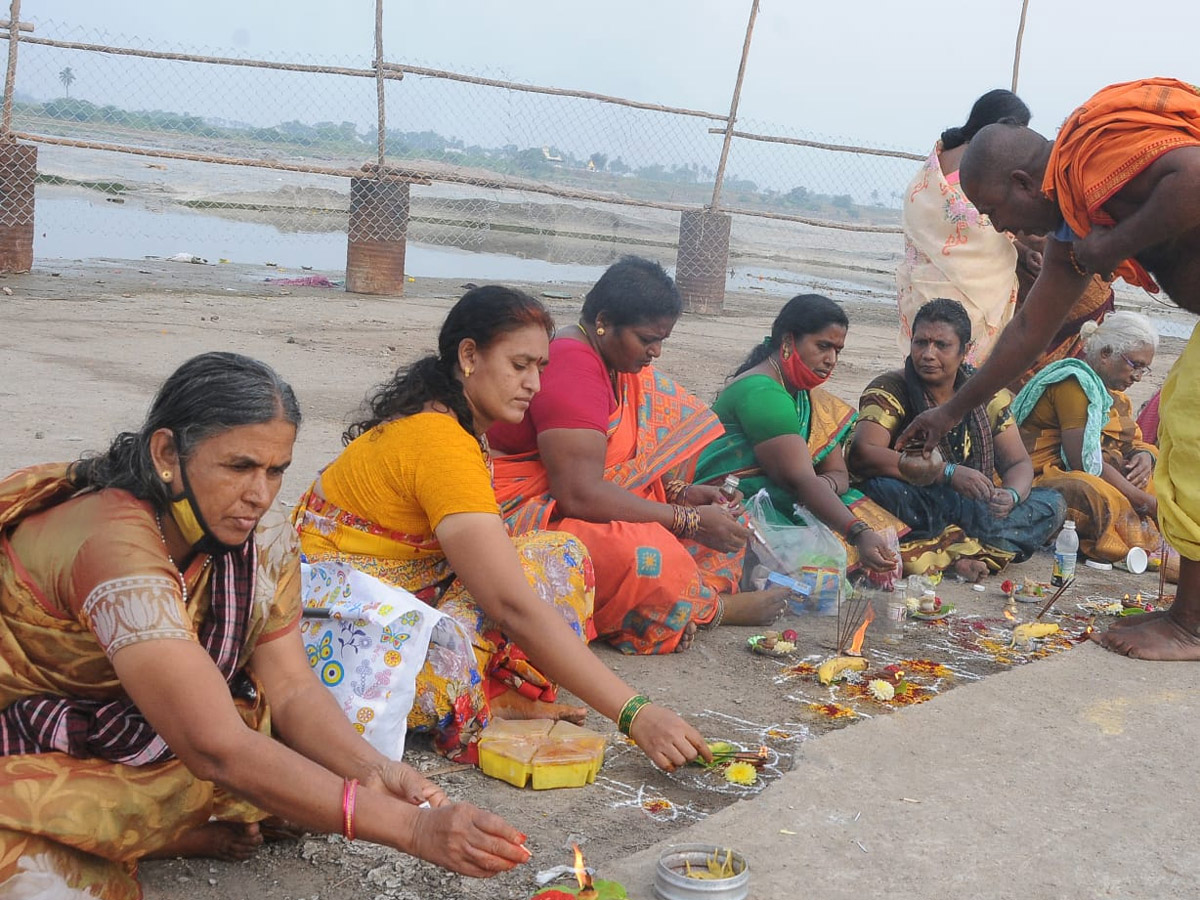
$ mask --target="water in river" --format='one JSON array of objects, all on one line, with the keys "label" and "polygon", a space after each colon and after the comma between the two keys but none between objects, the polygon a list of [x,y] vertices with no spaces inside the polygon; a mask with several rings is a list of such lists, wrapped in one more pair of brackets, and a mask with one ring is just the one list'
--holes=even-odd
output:
[{"label": "water in river", "polygon": [[[323,233],[282,232],[272,225],[238,221],[173,206],[161,210],[138,202],[113,203],[103,196],[81,196],[77,193],[39,187],[36,210],[34,252],[36,260],[98,258],[137,259],[188,253],[215,263],[220,259],[249,264],[271,262],[288,271],[305,266],[326,273],[344,273],[346,261],[346,236],[343,230]],[[546,283],[563,282],[592,283],[604,272],[604,266],[555,263],[544,260],[409,242],[406,252],[405,272],[414,277]],[[729,290],[752,290],[787,296],[806,290],[872,295],[869,286],[837,279],[816,278],[782,270],[736,265],[726,282]]]}]

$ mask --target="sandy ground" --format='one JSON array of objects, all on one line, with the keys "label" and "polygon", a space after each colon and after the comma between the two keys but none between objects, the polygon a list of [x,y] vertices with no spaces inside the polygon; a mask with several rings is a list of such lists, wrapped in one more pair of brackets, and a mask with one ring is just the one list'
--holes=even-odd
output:
[{"label": "sandy ground", "polygon": [[[0,390],[5,426],[0,432],[0,468],[5,471],[36,462],[70,458],[104,447],[117,430],[137,427],[156,386],[185,357],[207,349],[232,349],[268,360],[296,387],[306,417],[280,499],[291,504],[339,447],[339,434],[368,387],[434,345],[437,325],[463,287],[458,281],[416,281],[401,300],[352,296],[339,290],[284,287],[263,282],[278,273],[264,267],[190,265],[157,261],[96,260],[80,263],[39,263],[31,275],[0,278]],[[797,653],[787,661],[752,655],[745,645],[753,630],[729,627],[702,634],[693,650],[670,658],[627,658],[603,648],[600,655],[627,680],[691,718],[709,738],[768,748],[770,763],[755,787],[728,786],[718,775],[692,768],[669,776],[657,771],[608,724],[592,714],[588,724],[610,736],[606,763],[594,787],[546,792],[518,791],[472,770],[448,766],[417,739],[410,742],[407,759],[431,773],[450,794],[499,811],[531,836],[532,864],[487,882],[460,879],[387,849],[320,836],[272,846],[248,863],[229,864],[200,860],[157,862],[142,867],[148,897],[178,900],[200,897],[357,898],[522,898],[534,893],[533,871],[569,861],[569,843],[577,840],[599,870],[664,839],[686,840],[687,829],[740,800],[751,801],[820,751],[822,734],[893,712],[853,687],[822,688],[807,665],[829,655],[835,620],[806,618],[787,623],[802,633]],[[867,646],[873,668],[894,662],[906,667],[935,708],[941,693],[1073,646],[1066,639],[1027,649],[1009,649],[996,578],[984,594],[947,584],[941,593],[958,611],[940,623],[911,623],[900,646],[886,647],[868,633]],[[702,396],[710,398],[743,355],[765,334],[782,300],[758,292],[730,297],[722,318],[684,316],[669,342],[660,366]],[[877,293],[826,291],[846,303],[853,327],[831,389],[852,403],[870,376],[897,363],[895,311],[882,287]],[[1158,579],[1085,570],[1055,620],[1072,636],[1085,626],[1078,602],[1138,590],[1153,595]],[[1179,339],[1166,339],[1150,377],[1132,392],[1136,404],[1149,397],[1182,347]],[[561,322],[574,320],[585,285],[530,285],[572,294],[572,300],[546,300]],[[1048,581],[1051,557],[1044,553],[1016,569],[1016,575]]]}]

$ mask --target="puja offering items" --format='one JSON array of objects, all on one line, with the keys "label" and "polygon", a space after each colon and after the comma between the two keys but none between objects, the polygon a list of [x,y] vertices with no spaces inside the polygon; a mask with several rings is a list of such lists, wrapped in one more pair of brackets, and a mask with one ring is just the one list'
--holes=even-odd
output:
[{"label": "puja offering items", "polygon": [[518,787],[524,787],[531,782],[534,790],[568,787],[580,787],[593,782],[603,762],[605,739],[602,735],[568,722],[542,719],[528,720],[506,720],[494,719],[481,733],[478,746],[480,767],[485,774]]},{"label": "puja offering items", "polygon": [[864,657],[840,656],[829,659],[821,664],[817,671],[819,684],[828,685],[839,679],[846,671],[865,671],[868,667],[868,662]]},{"label": "puja offering items", "polygon": [[1020,643],[1026,646],[1036,639],[1043,638],[1056,633],[1060,630],[1058,625],[1053,623],[1035,623],[1020,624],[1014,628],[1011,646],[1015,646]]},{"label": "puja offering items", "polygon": [[936,611],[941,605],[940,601],[933,590],[926,590],[923,594],[918,603],[918,611],[925,614],[930,614]]},{"label": "puja offering items", "polygon": [[1148,612],[1152,612],[1156,610],[1156,606],[1152,603],[1143,599],[1141,592],[1136,594],[1135,598],[1131,599],[1129,593],[1125,594],[1120,604],[1121,609],[1115,613],[1122,616],[1136,615]]},{"label": "puja offering items", "polygon": [[749,868],[744,856],[734,849],[701,844],[689,844],[670,848],[661,855],[655,871],[654,893],[661,900],[742,900],[749,896]]},{"label": "puja offering items", "polygon": [[760,746],[757,751],[741,751],[733,744],[723,741],[716,741],[708,744],[713,760],[707,763],[701,756],[694,759],[691,764],[710,769],[724,768],[724,778],[731,783],[745,785],[752,785],[757,782],[757,771],[765,766],[768,758],[767,746]]},{"label": "puja offering items", "polygon": [[942,478],[945,468],[945,462],[937,448],[933,449],[928,457],[924,456],[919,445],[910,445],[901,452],[898,464],[899,473],[904,480],[916,486],[930,486]]},{"label": "puja offering items", "polygon": [[1003,591],[1005,584],[1010,585],[1010,589],[1005,591],[1007,595],[1010,590],[1016,602],[1031,603],[1042,601],[1056,589],[1048,582],[1041,582],[1030,580],[1015,583],[1007,580],[1001,586]]},{"label": "puja offering items", "polygon": [[748,643],[751,650],[757,653],[773,656],[783,656],[795,651],[795,641],[785,639],[776,631],[769,631],[762,635],[756,635],[749,638]]},{"label": "puja offering items", "polygon": [[[574,873],[578,886],[559,886],[546,888],[533,895],[532,900],[606,900],[627,900],[628,895],[624,887],[618,882],[598,879],[594,880],[592,871],[586,866],[582,852],[577,844],[571,844],[575,857],[574,865],[566,871]],[[549,875],[556,877],[557,870],[550,870]]]}]

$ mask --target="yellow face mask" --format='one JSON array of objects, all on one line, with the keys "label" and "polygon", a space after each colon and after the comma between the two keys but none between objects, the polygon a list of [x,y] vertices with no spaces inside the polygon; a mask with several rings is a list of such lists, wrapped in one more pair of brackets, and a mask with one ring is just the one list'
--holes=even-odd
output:
[{"label": "yellow face mask", "polygon": [[205,537],[206,532],[196,515],[188,493],[185,493],[178,499],[172,501],[170,508],[171,515],[182,535],[189,545],[195,546]]}]

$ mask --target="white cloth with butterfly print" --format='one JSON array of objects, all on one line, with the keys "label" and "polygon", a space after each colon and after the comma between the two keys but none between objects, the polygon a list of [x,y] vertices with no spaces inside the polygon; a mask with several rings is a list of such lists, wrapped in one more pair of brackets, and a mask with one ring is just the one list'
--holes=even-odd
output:
[{"label": "white cloth with butterfly print", "polygon": [[[303,605],[310,614],[302,619],[300,631],[309,660],[324,685],[332,692],[349,720],[371,745],[393,760],[402,758],[407,728],[407,717],[414,701],[417,676],[422,669],[435,628],[463,631],[456,621],[419,600],[412,593],[386,583],[347,564],[335,562],[305,563],[300,564]],[[313,609],[328,611],[328,617],[311,617]],[[471,646],[464,633],[461,639]]]}]

